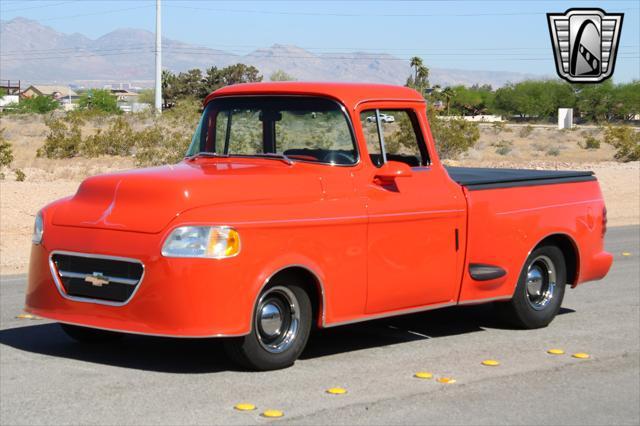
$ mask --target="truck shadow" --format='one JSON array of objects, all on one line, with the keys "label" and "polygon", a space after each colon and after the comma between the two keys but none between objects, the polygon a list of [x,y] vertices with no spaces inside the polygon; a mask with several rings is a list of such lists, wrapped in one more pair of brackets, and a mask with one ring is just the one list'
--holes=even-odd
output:
[{"label": "truck shadow", "polygon": [[[24,351],[43,355],[132,369],[170,373],[195,374],[239,370],[225,356],[221,339],[182,339],[129,335],[120,341],[104,344],[85,345],[74,342],[54,322],[0,330],[0,344]],[[440,337],[479,332],[489,329],[506,329],[496,318],[494,311],[488,306],[456,307],[429,312],[367,322],[317,331],[311,336],[307,348],[300,359],[313,359],[325,356],[422,340],[426,341]],[[571,309],[562,308],[560,314],[573,313]]]}]

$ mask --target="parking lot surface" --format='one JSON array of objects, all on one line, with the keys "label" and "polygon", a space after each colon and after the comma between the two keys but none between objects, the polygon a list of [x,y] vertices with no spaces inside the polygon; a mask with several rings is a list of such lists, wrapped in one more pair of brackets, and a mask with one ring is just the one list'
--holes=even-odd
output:
[{"label": "parking lot surface", "polygon": [[[129,335],[117,344],[86,346],[72,342],[55,324],[41,319],[16,318],[22,312],[26,276],[5,276],[0,279],[0,424],[258,424],[272,422],[311,424],[640,424],[640,226],[610,228],[606,245],[616,258],[608,278],[567,291],[561,313],[548,328],[536,330],[514,330],[497,321],[491,306],[459,307],[324,330],[313,335],[302,358],[290,369],[263,373],[239,371],[224,357],[219,340],[183,340]],[[259,416],[266,408],[283,411],[283,418],[272,420]],[[258,409],[244,412],[234,410],[235,403],[253,403]],[[412,377],[418,370],[433,373],[433,379],[419,379]],[[331,387],[343,387],[347,392],[338,396],[325,393]],[[480,363],[488,359],[500,361],[498,366],[485,366]],[[549,355],[547,349],[562,348],[564,355]],[[571,357],[578,352],[590,354],[586,360]],[[437,378],[450,377],[455,383],[438,383]]]}]

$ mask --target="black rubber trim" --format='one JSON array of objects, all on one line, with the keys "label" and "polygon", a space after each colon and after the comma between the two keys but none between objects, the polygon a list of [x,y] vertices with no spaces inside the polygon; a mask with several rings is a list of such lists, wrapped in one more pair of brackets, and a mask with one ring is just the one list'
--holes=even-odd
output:
[{"label": "black rubber trim", "polygon": [[495,279],[500,278],[506,275],[506,271],[500,267],[494,265],[482,264],[469,264],[469,272],[472,278],[477,281],[486,281]]},{"label": "black rubber trim", "polygon": [[446,167],[447,172],[452,179],[461,185],[471,190],[475,190],[518,187],[591,181],[596,179],[593,175],[593,171],[567,171],[545,170],[517,169],[476,168],[470,167]]},{"label": "black rubber trim", "polygon": [[561,184],[585,182],[597,180],[595,176],[583,176],[579,177],[560,178],[535,180],[498,183],[467,185],[464,186],[471,191],[477,190],[498,189],[520,187],[536,186],[557,184]]}]

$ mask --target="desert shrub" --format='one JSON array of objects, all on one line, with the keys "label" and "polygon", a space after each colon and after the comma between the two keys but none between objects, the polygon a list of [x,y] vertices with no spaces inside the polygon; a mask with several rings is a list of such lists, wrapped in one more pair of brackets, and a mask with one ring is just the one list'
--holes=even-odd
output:
[{"label": "desert shrub", "polygon": [[495,134],[499,134],[504,131],[505,132],[512,132],[512,129],[508,128],[506,124],[507,123],[505,123],[501,121],[497,121],[492,123],[492,130],[493,130]]},{"label": "desert shrub", "polygon": [[555,156],[559,156],[560,152],[560,151],[559,147],[555,146],[553,147],[549,147],[546,152],[547,155],[557,157]]},{"label": "desert shrub", "polygon": [[511,141],[501,140],[499,142],[492,144],[492,145],[496,147],[496,148],[495,152],[498,154],[503,156],[508,154],[512,151],[513,147],[513,143]]},{"label": "desert shrub", "polygon": [[531,148],[536,151],[541,152],[545,151],[547,149],[547,145],[537,142],[535,142],[531,144]]},{"label": "desert shrub", "polygon": [[87,110],[101,113],[118,114],[122,113],[117,104],[117,99],[108,89],[91,89],[81,95],[78,103],[80,110]]},{"label": "desert shrub", "polygon": [[21,182],[25,180],[26,178],[26,174],[20,169],[15,169],[14,172],[16,181]]},{"label": "desert shrub", "polygon": [[102,155],[123,156],[130,155],[136,139],[136,134],[126,119],[122,117],[115,117],[111,122],[110,126],[106,130],[98,129],[96,133],[86,138],[81,147],[82,154],[88,157],[94,157]]},{"label": "desert shrub", "polygon": [[519,134],[519,136],[523,138],[528,138],[526,137],[530,136],[534,129],[533,126],[532,126],[528,124],[520,129]]},{"label": "desert shrub", "polygon": [[77,156],[81,153],[83,141],[80,126],[84,123],[75,116],[67,116],[66,119],[62,118],[50,118],[44,121],[49,128],[44,144],[37,152],[37,157],[56,158],[71,158]]},{"label": "desert shrub", "polygon": [[137,166],[151,166],[176,163],[183,159],[189,145],[192,136],[182,131],[172,130],[164,126],[155,124],[157,125],[148,128],[136,133],[136,150],[135,159]]},{"label": "desert shrub", "polygon": [[60,105],[58,101],[48,96],[35,96],[30,98],[21,99],[18,104],[14,104],[15,106],[10,109],[6,111],[12,113],[25,114],[33,113],[38,114],[44,114],[56,110]]},{"label": "desert shrub", "polygon": [[4,135],[4,129],[0,129],[0,167],[9,167],[13,161],[14,157],[12,147],[10,143],[6,139]]},{"label": "desert shrub", "polygon": [[439,157],[443,159],[453,159],[464,153],[474,146],[480,137],[480,132],[477,124],[462,119],[440,120],[434,114],[430,118],[430,123]]},{"label": "desert shrub", "polygon": [[599,149],[601,145],[600,141],[598,139],[591,135],[587,135],[584,140],[583,142],[578,142],[578,144],[582,149],[586,149],[591,150]]},{"label": "desert shrub", "polygon": [[617,150],[614,156],[616,160],[624,162],[635,161],[640,160],[640,132],[628,126],[608,126],[605,131],[604,142],[611,145]]}]

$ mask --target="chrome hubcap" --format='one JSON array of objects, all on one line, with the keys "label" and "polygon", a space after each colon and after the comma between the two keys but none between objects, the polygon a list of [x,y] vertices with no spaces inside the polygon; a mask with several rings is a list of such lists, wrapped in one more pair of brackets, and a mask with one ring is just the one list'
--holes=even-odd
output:
[{"label": "chrome hubcap", "polygon": [[527,271],[526,284],[527,299],[531,307],[536,310],[541,310],[548,306],[554,295],[556,283],[556,270],[554,265],[550,258],[546,256],[538,256],[531,262]]},{"label": "chrome hubcap", "polygon": [[300,318],[299,303],[294,293],[289,289],[283,286],[274,286],[266,291],[260,298],[257,305],[255,324],[258,340],[261,346],[270,353],[280,353],[285,351],[292,346],[298,333]]},{"label": "chrome hubcap", "polygon": [[274,336],[280,333],[281,328],[283,323],[282,314],[279,307],[274,303],[268,303],[263,306],[260,313],[260,327],[263,332],[268,336]]}]

